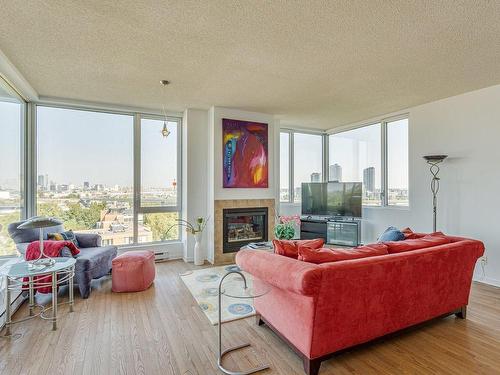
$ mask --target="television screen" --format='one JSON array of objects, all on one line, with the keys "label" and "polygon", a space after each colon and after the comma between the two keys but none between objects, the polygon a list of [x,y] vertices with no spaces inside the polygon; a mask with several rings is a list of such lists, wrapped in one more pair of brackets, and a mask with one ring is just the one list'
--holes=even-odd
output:
[{"label": "television screen", "polygon": [[335,182],[327,183],[302,183],[302,215],[333,216],[341,216],[354,217],[358,218],[362,217],[362,182],[349,182],[345,183]]},{"label": "television screen", "polygon": [[327,184],[319,182],[318,183],[314,182],[315,183],[302,183],[301,187],[302,189],[302,215],[328,215],[327,206]]}]

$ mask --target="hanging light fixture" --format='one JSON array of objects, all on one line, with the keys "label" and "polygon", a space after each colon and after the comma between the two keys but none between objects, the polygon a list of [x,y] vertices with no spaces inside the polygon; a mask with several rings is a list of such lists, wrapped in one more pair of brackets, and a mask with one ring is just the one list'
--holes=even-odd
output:
[{"label": "hanging light fixture", "polygon": [[[168,123],[167,115],[165,107],[164,103],[162,106],[164,115],[163,129],[162,127],[161,133],[164,138],[166,138],[169,136],[170,132],[167,127],[167,121]],[[171,83],[167,80],[162,80],[160,81],[163,86],[165,91],[166,91],[166,86]]]}]

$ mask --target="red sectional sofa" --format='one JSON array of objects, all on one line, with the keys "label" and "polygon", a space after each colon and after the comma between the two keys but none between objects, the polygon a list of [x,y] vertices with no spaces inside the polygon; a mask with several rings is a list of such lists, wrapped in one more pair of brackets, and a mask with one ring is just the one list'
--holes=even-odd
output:
[{"label": "red sectional sofa", "polygon": [[309,263],[281,255],[252,250],[240,250],[236,257],[237,264],[245,271],[271,285],[271,291],[254,301],[259,324],[265,323],[289,344],[303,360],[305,372],[310,375],[319,373],[320,363],[334,353],[437,317],[454,313],[459,317],[465,318],[474,266],[485,250],[483,243],[476,240],[447,236],[449,243],[435,246],[431,240],[414,246],[408,246],[409,240],[396,243],[386,243],[390,254],[319,264]]}]

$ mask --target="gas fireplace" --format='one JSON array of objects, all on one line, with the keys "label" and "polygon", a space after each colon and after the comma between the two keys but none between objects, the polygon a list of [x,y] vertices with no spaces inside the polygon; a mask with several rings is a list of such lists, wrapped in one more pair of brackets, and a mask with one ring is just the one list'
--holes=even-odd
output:
[{"label": "gas fireplace", "polygon": [[253,242],[260,242],[268,240],[268,208],[263,207],[257,208],[247,208],[223,209],[223,253],[237,252],[241,247]]}]

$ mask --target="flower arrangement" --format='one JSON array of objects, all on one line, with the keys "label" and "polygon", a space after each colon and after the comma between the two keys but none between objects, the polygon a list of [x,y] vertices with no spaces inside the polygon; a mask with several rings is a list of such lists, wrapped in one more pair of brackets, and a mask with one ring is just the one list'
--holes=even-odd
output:
[{"label": "flower arrangement", "polygon": [[300,225],[300,217],[297,215],[293,215],[291,216],[281,216],[276,219],[278,223],[275,227],[274,232],[276,238],[281,239],[289,240],[293,238],[295,234],[295,227]]},{"label": "flower arrangement", "polygon": [[189,234],[195,235],[199,233],[202,233],[206,227],[209,217],[205,218],[200,216],[196,218],[196,220],[194,224],[186,220],[182,219],[176,219],[177,223],[173,225],[168,228],[167,233],[174,227],[178,225],[184,227],[185,227],[186,232],[191,233]]}]

